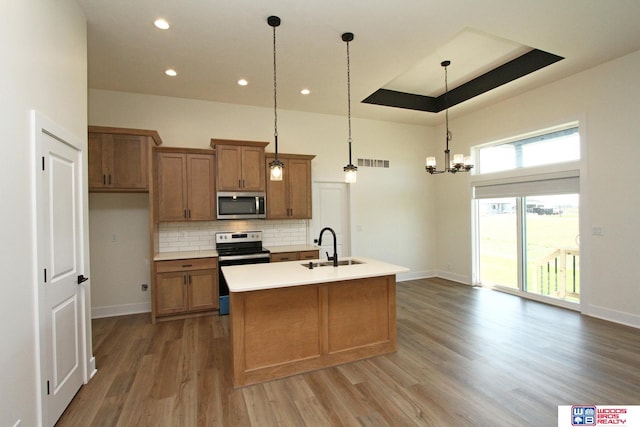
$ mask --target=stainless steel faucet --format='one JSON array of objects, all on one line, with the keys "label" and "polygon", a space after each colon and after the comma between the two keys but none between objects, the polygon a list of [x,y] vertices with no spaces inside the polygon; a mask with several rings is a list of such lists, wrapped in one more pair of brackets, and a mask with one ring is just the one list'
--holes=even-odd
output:
[{"label": "stainless steel faucet", "polygon": [[334,250],[333,257],[328,256],[330,255],[326,251],[328,261],[333,261],[333,266],[336,267],[338,266],[337,245],[337,240],[335,231],[331,228],[330,227],[326,227],[321,230],[318,240],[317,239],[318,246],[322,246],[322,237],[324,232],[326,231],[330,231],[333,236],[333,246]]}]

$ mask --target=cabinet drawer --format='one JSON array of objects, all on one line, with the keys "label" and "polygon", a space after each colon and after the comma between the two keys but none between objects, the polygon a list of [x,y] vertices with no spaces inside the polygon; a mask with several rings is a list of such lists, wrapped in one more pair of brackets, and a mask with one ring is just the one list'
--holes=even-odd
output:
[{"label": "cabinet drawer", "polygon": [[306,260],[319,259],[319,250],[312,250],[308,251],[301,251],[299,254],[299,259],[302,260]]},{"label": "cabinet drawer", "polygon": [[272,253],[271,256],[271,262],[276,262],[293,261],[298,260],[298,252],[283,252],[279,253]]},{"label": "cabinet drawer", "polygon": [[155,269],[156,273],[173,272],[209,269],[213,269],[217,268],[217,258],[196,258],[192,259],[187,259],[155,262]]}]

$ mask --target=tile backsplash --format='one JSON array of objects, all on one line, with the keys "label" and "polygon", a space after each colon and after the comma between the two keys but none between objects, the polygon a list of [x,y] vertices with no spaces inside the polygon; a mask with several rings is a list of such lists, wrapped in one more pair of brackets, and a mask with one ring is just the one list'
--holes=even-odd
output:
[{"label": "tile backsplash", "polygon": [[230,221],[186,222],[160,223],[159,228],[159,253],[165,252],[186,251],[215,249],[215,233],[219,232],[259,230],[263,232],[263,242],[264,246],[310,245],[310,233],[309,220],[252,220],[240,221],[231,220]]}]

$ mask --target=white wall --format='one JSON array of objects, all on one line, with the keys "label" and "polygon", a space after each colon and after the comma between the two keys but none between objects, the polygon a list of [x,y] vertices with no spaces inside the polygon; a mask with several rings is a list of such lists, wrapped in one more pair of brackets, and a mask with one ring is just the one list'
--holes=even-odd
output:
[{"label": "white wall", "polygon": [[[638,246],[640,231],[637,221],[640,192],[637,185],[637,161],[640,157],[638,102],[640,98],[640,51],[468,115],[451,120],[450,127],[454,133],[457,150],[469,152],[471,146],[548,127],[577,119],[586,131],[586,187],[581,188],[581,266],[586,300],[583,309],[585,313],[640,327],[640,250]],[[449,177],[435,177],[437,184],[436,198],[441,208],[438,213],[438,269],[445,272],[447,263],[452,265],[455,273],[471,281],[471,251],[463,249],[471,246],[470,221],[470,193],[469,180]],[[602,227],[603,236],[591,236],[591,227]]]},{"label": "white wall", "polygon": [[0,261],[2,302],[0,328],[1,345],[0,354],[0,426],[13,426],[19,419],[23,426],[37,426],[39,392],[36,388],[36,295],[32,217],[33,213],[32,186],[35,160],[32,150],[30,136],[30,110],[36,109],[86,142],[87,109],[86,48],[86,21],[74,0],[10,0],[0,2],[0,56],[3,64],[0,71],[0,142],[3,154],[0,158],[0,189],[2,232],[0,248]]},{"label": "white wall", "polygon": [[150,263],[149,249],[150,245],[149,228],[149,198],[147,193],[91,193],[89,197],[89,215],[92,276],[92,292],[91,296],[92,310],[92,318],[151,311],[150,289],[144,292],[140,289],[142,284],[150,284]]},{"label": "white wall", "polygon": [[[409,267],[412,271],[408,277],[429,275],[435,265],[433,200],[429,197],[433,184],[424,173],[424,161],[433,130],[428,127],[403,125],[355,118],[353,122],[353,158],[390,159],[390,168],[359,168],[358,183],[351,186],[353,235],[352,242],[352,254],[380,259]],[[101,90],[89,90],[89,123],[93,125],[151,129],[158,131],[165,146],[209,148],[210,138],[273,141],[273,109]],[[316,158],[312,162],[314,181],[343,181],[342,168],[348,161],[347,117],[279,110],[279,152],[315,154]],[[109,304],[109,291],[96,288],[118,280],[113,269],[100,267],[101,276],[95,274],[93,306],[105,306]],[[96,247],[102,243],[93,239],[93,234],[109,236],[107,228],[113,221],[92,222],[92,252],[103,251]],[[119,269],[133,269],[149,255],[141,249],[135,256],[130,251],[129,264],[120,264]],[[145,230],[129,237],[138,240],[145,240]],[[131,295],[130,301],[120,300],[121,304],[133,303],[137,296]],[[94,270],[98,268],[98,258],[93,256]],[[123,217],[127,214],[123,211],[115,214]],[[271,143],[266,151],[273,152]],[[139,294],[139,284],[133,292]]]}]

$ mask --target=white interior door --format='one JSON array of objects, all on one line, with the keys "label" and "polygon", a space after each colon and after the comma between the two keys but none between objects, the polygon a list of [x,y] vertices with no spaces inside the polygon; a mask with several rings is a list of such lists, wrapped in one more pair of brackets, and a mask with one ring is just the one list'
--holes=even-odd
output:
[{"label": "white interior door", "polygon": [[85,280],[83,275],[84,237],[82,198],[82,150],[45,129],[36,127],[36,141],[39,157],[36,204],[38,219],[38,272],[41,277],[38,282],[39,290],[40,362],[42,389],[42,425],[53,426],[83,383],[83,324],[84,318],[81,285]]},{"label": "white interior door", "polygon": [[[315,183],[315,190],[313,193],[313,238],[317,239],[322,228],[326,227],[330,227],[336,232],[338,257],[351,256],[350,241],[350,216],[348,186],[346,183],[324,182]],[[322,258],[326,257],[326,253],[333,254],[333,243],[332,236],[325,232],[323,238],[320,256]]]}]

